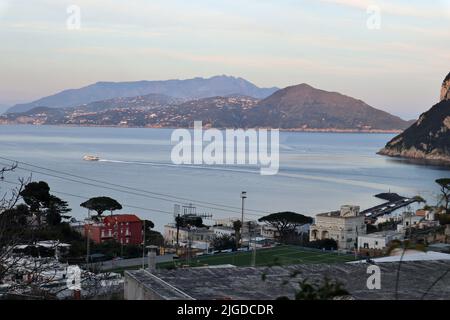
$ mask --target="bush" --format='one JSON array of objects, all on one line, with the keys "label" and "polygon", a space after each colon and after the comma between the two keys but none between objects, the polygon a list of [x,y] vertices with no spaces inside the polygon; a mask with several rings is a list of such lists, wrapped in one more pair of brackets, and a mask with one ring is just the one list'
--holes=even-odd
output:
[{"label": "bush", "polygon": [[319,249],[332,250],[337,250],[338,246],[336,241],[333,239],[321,239],[323,240],[318,240],[310,242],[307,245],[307,247]]},{"label": "bush", "polygon": [[450,223],[450,214],[439,214],[438,217],[438,219],[440,223],[440,225],[449,225]]},{"label": "bush", "polygon": [[215,238],[212,243],[212,247],[213,246],[215,250],[227,250],[232,249],[234,252],[236,249],[236,243],[235,238],[227,235],[223,235],[223,236]]}]

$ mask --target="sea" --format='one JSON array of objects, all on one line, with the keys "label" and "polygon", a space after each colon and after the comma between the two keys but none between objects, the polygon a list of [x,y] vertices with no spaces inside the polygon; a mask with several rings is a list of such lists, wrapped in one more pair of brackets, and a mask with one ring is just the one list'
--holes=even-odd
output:
[{"label": "sea", "polygon": [[[18,160],[19,166],[14,172],[6,173],[0,183],[0,193],[9,194],[21,178],[48,182],[52,193],[68,202],[72,210],[71,215],[80,221],[89,213],[79,205],[89,198],[97,196],[109,196],[120,202],[124,208],[119,213],[132,213],[154,222],[156,230],[163,231],[164,225],[173,221],[174,214],[184,210],[194,210],[205,217],[205,223],[211,223],[216,220],[241,216],[241,191],[247,191],[244,207],[245,220],[256,220],[268,213],[291,211],[310,216],[338,209],[345,204],[359,205],[362,210],[381,203],[374,195],[385,192],[394,192],[406,197],[421,196],[435,205],[440,191],[434,181],[439,178],[450,177],[450,168],[436,165],[424,165],[399,159],[381,156],[376,154],[394,135],[388,134],[280,132],[280,169],[277,175],[261,175],[258,167],[242,165],[175,165],[171,160],[172,147],[171,138],[173,129],[86,127],[6,125],[0,127],[0,168]],[[101,161],[83,161],[84,155],[97,155]]]}]

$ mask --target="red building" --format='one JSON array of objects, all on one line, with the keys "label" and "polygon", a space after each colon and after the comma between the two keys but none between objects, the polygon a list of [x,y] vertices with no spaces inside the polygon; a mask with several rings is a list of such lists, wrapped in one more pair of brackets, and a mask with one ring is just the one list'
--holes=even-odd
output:
[{"label": "red building", "polygon": [[90,239],[96,243],[101,243],[107,241],[116,241],[123,244],[130,244],[141,245],[143,240],[142,235],[143,222],[135,215],[129,214],[125,214],[121,215],[112,215],[103,218],[103,222],[90,224],[91,225],[85,225],[85,235],[89,232]]}]

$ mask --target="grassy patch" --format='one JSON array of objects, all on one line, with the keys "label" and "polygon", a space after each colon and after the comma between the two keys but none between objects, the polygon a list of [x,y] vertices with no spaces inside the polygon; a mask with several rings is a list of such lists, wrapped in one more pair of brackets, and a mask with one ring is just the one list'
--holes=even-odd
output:
[{"label": "grassy patch", "polygon": [[[340,254],[336,252],[325,252],[317,250],[293,246],[281,246],[273,248],[257,250],[256,259],[256,266],[262,266],[300,264],[319,264],[324,263],[328,264],[337,263],[344,263],[355,259],[353,255],[345,254]],[[233,253],[223,254],[209,256],[197,257],[191,259],[189,266],[206,266],[228,264],[239,266],[250,266],[252,259],[252,252],[237,252]],[[158,264],[158,268],[172,268],[176,266],[188,265],[187,261],[179,260],[181,261],[167,262]]]}]

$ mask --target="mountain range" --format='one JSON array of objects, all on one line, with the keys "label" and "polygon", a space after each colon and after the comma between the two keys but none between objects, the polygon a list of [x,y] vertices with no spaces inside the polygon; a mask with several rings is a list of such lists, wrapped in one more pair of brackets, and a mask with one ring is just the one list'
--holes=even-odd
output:
[{"label": "mountain range", "polygon": [[414,124],[402,133],[392,139],[379,153],[383,155],[424,160],[429,160],[450,163],[450,72],[445,78],[440,89],[440,102],[435,105],[428,111],[422,114]]},{"label": "mountain range", "polygon": [[190,100],[216,96],[226,96],[236,94],[251,96],[257,98],[265,98],[279,89],[277,88],[260,88],[244,79],[222,75],[213,77],[206,79],[197,77],[192,79],[182,80],[152,81],[122,82],[100,82],[77,89],[66,90],[56,94],[28,103],[15,105],[6,112],[11,113],[16,113],[29,111],[33,108],[42,106],[54,108],[59,108],[74,107],[93,102],[116,98],[141,96],[151,94],[159,94],[181,99]]},{"label": "mountain range", "polygon": [[[360,100],[338,93],[318,89],[306,84],[291,86],[280,90],[276,88],[260,88],[241,78],[218,76],[207,79],[198,78],[187,80],[150,81],[127,83],[99,83],[79,89],[66,91],[26,104],[16,105],[0,118],[0,123],[54,124],[81,125],[152,127],[191,127],[194,121],[202,121],[205,126],[221,128],[251,128],[260,127],[292,130],[359,131],[401,131],[412,123],[372,107]],[[108,98],[96,100],[100,96]]]}]

